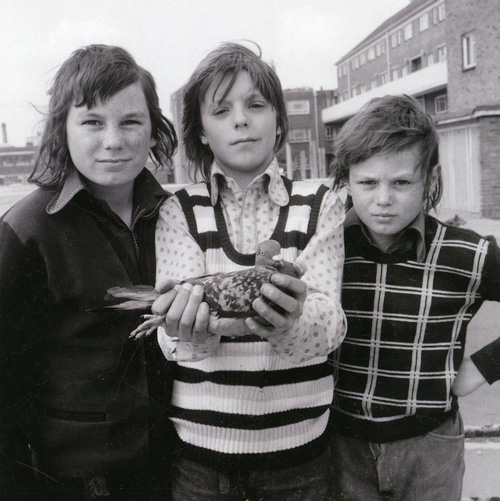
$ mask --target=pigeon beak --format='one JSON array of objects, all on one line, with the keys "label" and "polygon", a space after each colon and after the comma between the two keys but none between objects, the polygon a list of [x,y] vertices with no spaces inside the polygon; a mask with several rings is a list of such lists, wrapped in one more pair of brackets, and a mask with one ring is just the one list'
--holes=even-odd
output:
[{"label": "pigeon beak", "polygon": [[278,254],[272,257],[273,262],[274,261],[279,262],[283,259],[283,256],[280,254]]}]

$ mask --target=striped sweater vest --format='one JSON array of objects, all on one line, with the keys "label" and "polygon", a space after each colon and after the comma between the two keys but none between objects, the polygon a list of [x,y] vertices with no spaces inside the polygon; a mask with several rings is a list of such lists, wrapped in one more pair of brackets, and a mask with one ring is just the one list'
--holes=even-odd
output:
[{"label": "striped sweater vest", "polygon": [[[325,356],[295,365],[279,357],[273,350],[270,343],[257,336],[250,335],[234,339],[223,337],[217,351],[206,359],[196,362],[179,362],[176,369],[172,405],[172,419],[180,439],[184,442],[181,453],[184,457],[222,471],[233,469],[276,469],[306,462],[322,452],[326,446],[325,434],[333,392],[333,379]],[[255,254],[241,255],[231,244],[220,202],[213,207],[210,201],[210,186],[204,182],[177,192],[192,234],[205,254],[208,273],[235,271],[254,265]],[[322,199],[328,188],[317,183],[284,180],[290,195],[290,204],[282,209],[272,237],[281,243],[283,258],[293,262],[304,248],[315,231]]]},{"label": "striped sweater vest", "polygon": [[405,438],[430,431],[456,410],[456,400],[450,393],[452,383],[463,357],[467,325],[482,303],[478,290],[488,247],[488,241],[470,231],[446,226],[428,215],[426,222],[426,259],[421,263],[411,259],[393,260],[384,263],[373,259],[367,245],[362,246],[352,235],[361,233],[359,227],[346,228],[346,253],[343,284],[343,304],[348,322],[347,336],[333,357],[335,372],[334,420],[339,431],[373,441],[383,442]]}]

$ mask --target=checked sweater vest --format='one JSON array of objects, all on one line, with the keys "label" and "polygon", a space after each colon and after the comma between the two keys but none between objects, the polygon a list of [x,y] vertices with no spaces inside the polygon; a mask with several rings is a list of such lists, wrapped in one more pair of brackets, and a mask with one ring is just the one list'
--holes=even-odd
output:
[{"label": "checked sweater vest", "polygon": [[[225,472],[231,468],[268,470],[304,463],[321,453],[326,446],[326,430],[333,391],[333,379],[326,357],[319,357],[300,364],[293,364],[276,355],[269,342],[255,335],[236,338],[223,337],[216,352],[206,359],[195,362],[179,362],[176,369],[172,405],[172,419],[180,439],[184,442],[181,453],[184,457]],[[254,265],[255,254],[245,255],[236,251],[230,240],[220,201],[213,207],[210,200],[210,185],[200,182],[176,193],[184,211],[191,233],[205,254],[207,273],[236,271]],[[318,183],[285,180],[290,196],[289,205],[281,208],[279,218],[271,238],[281,243],[283,258],[293,263],[315,232],[323,196],[329,189]]]},{"label": "checked sweater vest", "polygon": [[345,230],[346,252],[343,285],[343,303],[349,326],[346,338],[333,356],[336,371],[334,408],[334,421],[339,432],[372,441],[385,442],[407,438],[431,431],[456,411],[457,403],[451,392],[451,386],[463,357],[467,326],[483,301],[478,292],[489,242],[471,231],[447,226],[427,215],[426,222],[426,256],[422,264],[405,255],[395,256],[385,254],[382,259],[362,240],[360,227],[350,227]]}]

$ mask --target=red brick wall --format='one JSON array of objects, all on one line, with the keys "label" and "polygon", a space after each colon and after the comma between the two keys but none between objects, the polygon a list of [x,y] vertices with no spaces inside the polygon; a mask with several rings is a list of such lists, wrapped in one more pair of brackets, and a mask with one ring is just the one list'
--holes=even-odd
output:
[{"label": "red brick wall", "polygon": [[481,126],[480,131],[480,153],[482,194],[481,194],[482,216],[489,218],[500,219],[500,116],[480,119]]}]

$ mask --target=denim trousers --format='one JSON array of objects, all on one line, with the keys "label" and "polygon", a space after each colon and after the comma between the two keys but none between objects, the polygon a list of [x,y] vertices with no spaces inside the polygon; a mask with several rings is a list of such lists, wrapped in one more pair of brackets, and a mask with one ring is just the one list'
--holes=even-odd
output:
[{"label": "denim trousers", "polygon": [[328,499],[330,451],[325,451],[322,455],[305,464],[280,470],[260,471],[234,471],[227,473],[223,473],[195,462],[181,458],[175,459],[172,478],[172,501],[323,501]]},{"label": "denim trousers", "polygon": [[464,428],[459,412],[456,416],[449,419],[431,432],[407,439],[386,443],[376,443],[334,434],[331,444],[333,493],[332,497],[335,501],[352,500],[368,501],[377,500],[434,501],[460,501],[464,471]]}]

